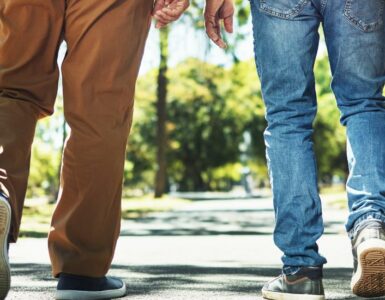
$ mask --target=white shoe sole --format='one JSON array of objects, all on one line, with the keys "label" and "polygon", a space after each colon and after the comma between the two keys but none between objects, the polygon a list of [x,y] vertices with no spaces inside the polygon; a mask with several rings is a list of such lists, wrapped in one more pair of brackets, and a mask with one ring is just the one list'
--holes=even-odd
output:
[{"label": "white shoe sole", "polygon": [[275,292],[264,290],[262,290],[262,294],[263,298],[273,300],[323,300],[326,298],[322,295],[317,295],[301,294],[297,294],[283,293]]},{"label": "white shoe sole", "polygon": [[10,266],[8,256],[8,252],[7,247],[9,230],[10,230],[11,213],[11,209],[8,201],[0,197],[0,299],[5,299],[9,291],[11,278],[10,275]]},{"label": "white shoe sole", "polygon": [[352,293],[362,297],[376,297],[385,296],[385,241],[380,239],[370,239],[360,244],[357,249],[357,255],[358,263],[357,270],[352,279],[351,284]]},{"label": "white shoe sole", "polygon": [[56,291],[56,294],[55,299],[60,300],[87,300],[108,299],[119,298],[125,296],[127,291],[126,290],[126,285],[124,284],[122,288],[113,290],[99,291],[92,292],[90,291],[67,290],[60,290]]}]

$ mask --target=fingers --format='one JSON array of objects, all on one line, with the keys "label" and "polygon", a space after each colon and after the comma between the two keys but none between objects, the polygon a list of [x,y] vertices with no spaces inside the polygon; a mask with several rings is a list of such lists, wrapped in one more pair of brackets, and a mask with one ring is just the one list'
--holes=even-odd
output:
[{"label": "fingers", "polygon": [[226,32],[231,33],[233,33],[233,17],[231,16],[232,17],[228,17],[224,18],[224,27],[226,31]]},{"label": "fingers", "polygon": [[158,21],[156,27],[159,28],[160,28],[160,25],[164,26],[176,20],[179,17],[173,17],[166,13],[166,9],[165,9],[158,11],[154,16],[154,18]]},{"label": "fingers", "polygon": [[155,25],[156,30],[157,29],[160,29],[166,26],[168,24],[166,23],[162,23],[164,22],[157,21]]},{"label": "fingers", "polygon": [[206,32],[209,38],[218,46],[223,49],[227,47],[226,43],[224,41],[221,36],[221,30],[220,21],[223,20],[225,30],[229,33],[233,33],[233,22],[234,8],[232,0],[207,0],[205,11],[205,18]]},{"label": "fingers", "polygon": [[214,16],[210,16],[206,15],[205,18],[206,32],[209,38],[218,46],[223,49],[227,47],[226,43],[223,40],[221,36],[220,29],[219,19]]},{"label": "fingers", "polygon": [[[153,18],[155,14],[159,11],[160,11],[168,5],[169,5],[168,0],[167,1],[167,2],[164,0],[156,0],[154,6],[152,13]],[[156,24],[156,28],[160,28],[160,27],[164,26],[164,23],[163,23],[158,20],[157,20]]]},{"label": "fingers", "polygon": [[232,33],[233,31],[233,24],[234,10],[234,6],[232,1],[230,0],[225,0],[222,6],[219,11],[219,18],[224,20],[224,27],[225,29],[228,33]]},{"label": "fingers", "polygon": [[152,10],[152,15],[153,15],[158,11],[162,9],[167,5],[169,5],[165,3],[165,0],[157,0],[154,5],[153,12]]},{"label": "fingers", "polygon": [[[184,11],[188,8],[189,4],[189,0],[165,0],[168,1],[169,3],[164,2],[164,6],[159,5],[160,9],[154,9],[153,17],[157,20],[156,27],[156,28],[160,28],[165,26],[174,21],[175,21],[180,18]],[[157,4],[154,5],[157,6]]]},{"label": "fingers", "polygon": [[225,43],[221,37],[220,30],[219,15],[219,11],[223,4],[223,0],[207,0],[206,4],[204,18],[205,16],[205,22],[206,32],[209,38],[218,46],[223,49],[227,47],[226,43]]}]

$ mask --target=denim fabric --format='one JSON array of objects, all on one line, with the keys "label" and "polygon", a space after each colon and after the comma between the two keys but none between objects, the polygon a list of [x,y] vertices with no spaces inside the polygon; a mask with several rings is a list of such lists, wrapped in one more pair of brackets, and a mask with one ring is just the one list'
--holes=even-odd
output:
[{"label": "denim fabric", "polygon": [[347,129],[348,144],[347,149],[350,174],[347,183],[350,215],[345,228],[352,232],[359,222],[369,218],[379,219],[385,221],[385,99],[382,93],[385,82],[385,0],[341,0],[337,1],[317,0],[250,0],[253,18],[254,44],[257,69],[261,81],[268,125],[264,133],[269,173],[273,191],[276,225],[274,233],[274,241],[284,254],[282,258],[285,273],[295,270],[300,266],[321,266],[327,260],[318,253],[317,241],[323,232],[322,210],[317,185],[317,169],[312,140],[313,129],[312,125],[317,111],[317,105],[313,67],[319,43],[318,26],[323,25],[333,75],[332,86],[341,114],[341,122]]}]

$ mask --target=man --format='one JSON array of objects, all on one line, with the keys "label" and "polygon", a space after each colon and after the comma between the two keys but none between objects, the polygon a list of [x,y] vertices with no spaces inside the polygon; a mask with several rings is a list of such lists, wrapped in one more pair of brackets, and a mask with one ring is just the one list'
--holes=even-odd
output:
[{"label": "man", "polygon": [[[65,144],[59,201],[52,220],[52,227],[49,237],[49,249],[53,275],[59,278],[56,299],[90,299],[113,298],[125,295],[126,288],[122,280],[105,276],[110,266],[119,233],[123,168],[127,138],[132,120],[134,88],[150,23],[154,0],[0,0],[0,299],[6,298],[10,285],[10,273],[7,250],[9,242],[16,242],[18,235],[28,177],[31,146],[37,120],[52,114],[57,91],[58,79],[57,53],[62,40],[67,42],[67,52],[62,66],[65,116],[72,132]],[[188,0],[158,0],[153,11],[166,17],[156,27],[161,27],[177,19],[188,6]]]},{"label": "man", "polygon": [[267,150],[267,157],[273,193],[276,221],[274,236],[275,243],[283,252],[283,274],[267,283],[262,291],[266,299],[324,299],[322,280],[322,267],[326,260],[318,251],[317,241],[323,232],[321,204],[317,188],[317,171],[312,142],[313,124],[317,108],[313,68],[319,41],[318,29],[322,22],[333,76],[332,86],[341,114],[341,122],[347,129],[347,152],[350,172],[347,185],[350,213],[346,227],[352,242],[354,261],[354,273],[351,284],[352,292],[359,296],[370,297],[385,295],[385,99],[383,95],[385,80],[385,0],[251,0],[254,32],[256,63],[261,82],[268,124],[264,134]]},{"label": "man", "polygon": [[[276,222],[274,240],[284,254],[282,258],[284,264],[282,274],[265,285],[262,292],[266,299],[304,299],[313,300],[324,299],[322,279],[322,267],[327,260],[319,254],[316,242],[323,232],[322,214],[317,185],[317,173],[311,137],[313,132],[312,125],[317,109],[313,68],[319,41],[318,28],[323,23],[333,77],[332,87],[341,113],[341,123],[347,127],[349,174],[347,185],[350,213],[346,228],[352,241],[354,270],[351,286],[353,292],[359,296],[370,297],[385,296],[385,99],[383,92],[385,81],[385,0],[344,0],[338,1],[316,0],[250,0],[253,19],[256,63],[262,86],[268,124],[265,133],[269,171],[273,193]],[[205,14],[207,35],[221,48],[226,46],[221,37],[219,20],[223,19],[225,30],[232,33],[232,0],[208,0]]]}]

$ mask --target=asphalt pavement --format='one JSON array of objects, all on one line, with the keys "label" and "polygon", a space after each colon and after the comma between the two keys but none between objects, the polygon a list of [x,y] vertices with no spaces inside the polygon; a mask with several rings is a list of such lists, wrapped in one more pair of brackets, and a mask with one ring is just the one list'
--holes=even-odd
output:
[{"label": "asphalt pavement", "polygon": [[[261,299],[260,291],[264,283],[280,272],[280,251],[275,248],[272,236],[274,217],[271,198],[265,198],[235,200],[229,199],[195,201],[175,211],[149,214],[139,219],[123,221],[121,234],[110,274],[124,279],[128,287],[127,299]],[[53,299],[56,282],[51,276],[46,239],[26,238],[11,246],[10,258],[12,265],[12,289],[7,299]],[[361,299],[352,295],[349,288],[352,262],[350,243],[344,231],[344,224],[348,211],[328,207],[324,207],[325,233],[319,242],[321,253],[327,257],[328,263],[325,268],[326,299]]]}]

